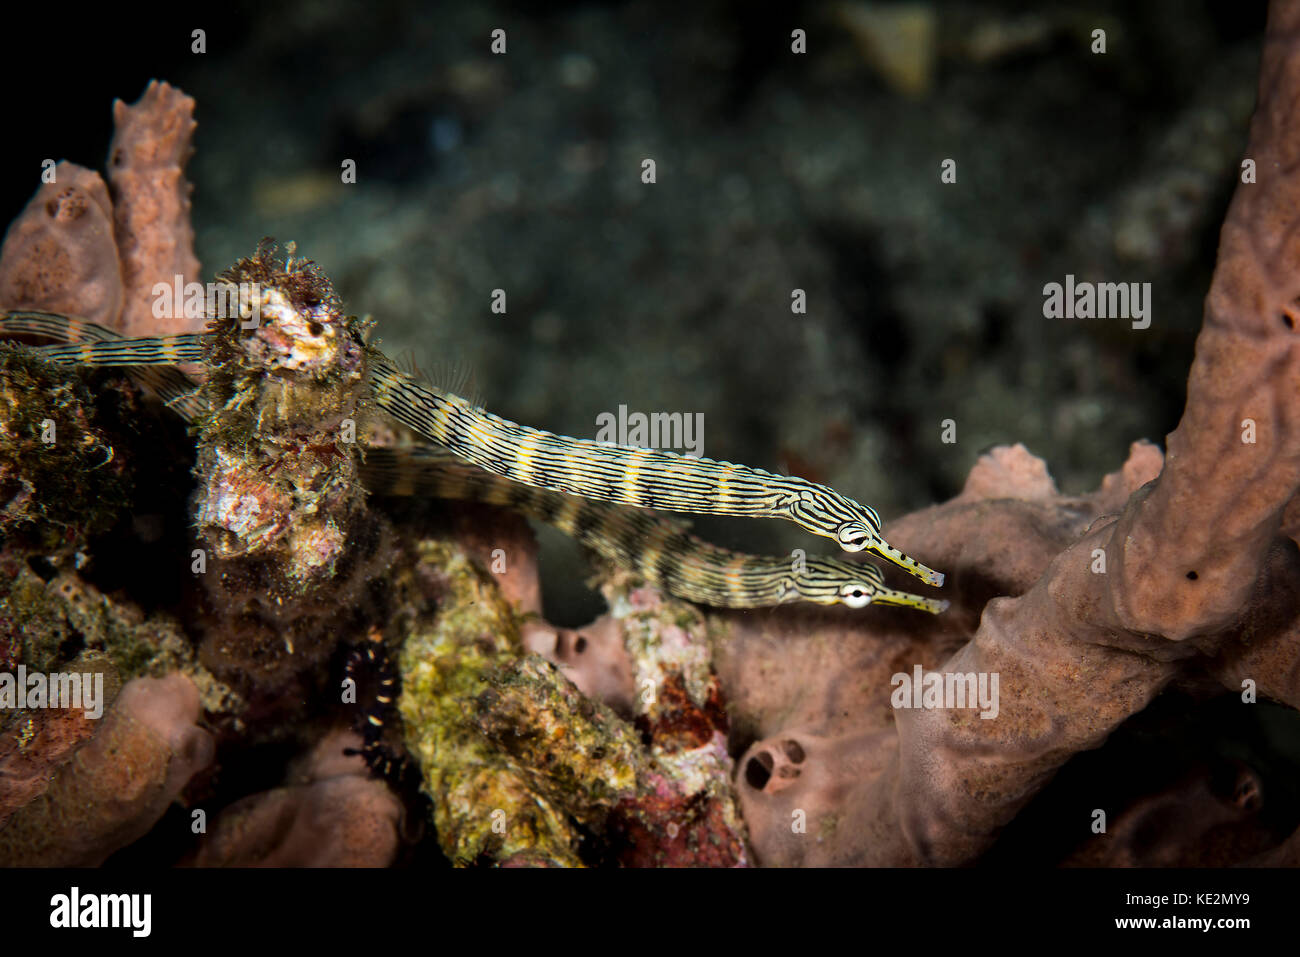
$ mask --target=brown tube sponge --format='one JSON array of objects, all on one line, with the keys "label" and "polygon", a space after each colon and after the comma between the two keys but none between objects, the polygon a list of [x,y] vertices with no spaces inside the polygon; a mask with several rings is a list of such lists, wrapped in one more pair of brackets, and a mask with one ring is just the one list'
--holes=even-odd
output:
[{"label": "brown tube sponge", "polygon": [[115,851],[140,838],[155,824],[192,775],[212,762],[214,747],[211,736],[195,724],[200,712],[198,691],[187,677],[175,672],[162,679],[138,678],[126,683],[96,733],[53,778],[47,791],[15,813],[0,833],[0,862],[7,866],[97,866]]},{"label": "brown tube sponge", "polygon": [[[1003,483],[973,482],[955,502],[913,515],[888,530],[892,542],[931,565],[953,571],[954,611],[925,632],[895,630],[885,615],[868,624],[815,629],[787,660],[842,664],[827,678],[804,680],[802,700],[822,701],[819,715],[793,693],[793,677],[771,667],[768,687],[756,691],[765,645],[736,622],[718,668],[725,685],[761,739],[742,758],[736,781],[757,857],[763,863],[966,864],[976,860],[1071,755],[1097,746],[1173,681],[1208,670],[1239,692],[1246,678],[1262,693],[1294,705],[1298,697],[1300,559],[1282,516],[1300,488],[1300,176],[1300,55],[1300,4],[1276,3],[1271,8],[1261,72],[1259,104],[1246,153],[1260,169],[1259,181],[1239,185],[1222,232],[1220,254],[1189,381],[1187,406],[1158,477],[1140,487],[1158,458],[1137,446],[1128,465],[1088,499],[1065,500],[1026,463],[1000,469]],[[988,720],[969,707],[889,707],[888,675],[913,669],[999,677],[1000,705]],[[788,739],[806,756],[797,773],[774,756]],[[875,637],[869,652],[840,640],[855,631]],[[791,829],[795,811],[805,812],[807,826]],[[898,734],[870,734],[892,720]],[[765,770],[789,775],[784,786]]]},{"label": "brown tube sponge", "polygon": [[186,282],[199,279],[200,265],[193,251],[194,238],[190,218],[192,185],[184,178],[184,167],[193,151],[194,100],[169,84],[155,80],[149,83],[139,101],[129,106],[121,100],[114,101],[115,134],[110,146],[107,173],[112,193],[124,292],[119,330],[129,336],[162,335],[202,330],[204,317],[185,318],[179,308],[171,318],[154,318],[152,288],[157,282],[172,285],[177,274]]},{"label": "brown tube sponge", "polygon": [[192,863],[197,866],[382,867],[391,864],[398,848],[403,811],[401,803],[380,779],[371,778],[361,756],[344,752],[362,747],[361,737],[351,732],[340,731],[327,734],[309,755],[302,775],[306,781],[248,796],[223,810],[213,829],[203,841]]},{"label": "brown tube sponge", "polygon": [[115,325],[123,307],[123,285],[114,234],[113,211],[106,186],[97,172],[63,161],[54,168],[55,182],[43,184],[8,230],[0,254],[0,307],[46,310],[80,316],[105,325]]},{"label": "brown tube sponge", "polygon": [[154,317],[154,285],[164,283],[174,290],[177,275],[183,284],[198,280],[201,266],[194,254],[190,215],[192,186],[184,179],[184,166],[192,152],[194,100],[168,84],[152,80],[137,103],[114,102],[115,131],[108,158],[109,188],[96,172],[63,161],[55,167],[55,182],[42,185],[18,219],[10,226],[0,256],[0,307],[42,309],[86,318],[132,336],[163,335],[202,330],[205,316],[186,317],[180,303],[164,318]]}]

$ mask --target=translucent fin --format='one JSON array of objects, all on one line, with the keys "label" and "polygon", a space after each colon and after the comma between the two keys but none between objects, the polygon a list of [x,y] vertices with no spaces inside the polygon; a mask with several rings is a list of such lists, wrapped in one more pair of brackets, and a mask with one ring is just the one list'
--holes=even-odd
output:
[{"label": "translucent fin", "polygon": [[483,406],[483,397],[475,376],[472,363],[465,359],[444,358],[431,363],[420,363],[413,349],[406,348],[394,363],[401,371],[427,386],[461,397],[476,406]]}]

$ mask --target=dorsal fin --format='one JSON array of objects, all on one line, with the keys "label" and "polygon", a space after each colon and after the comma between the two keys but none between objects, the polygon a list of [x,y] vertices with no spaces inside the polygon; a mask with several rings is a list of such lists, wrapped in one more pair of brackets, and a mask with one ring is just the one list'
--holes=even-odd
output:
[{"label": "dorsal fin", "polygon": [[445,392],[454,394],[477,406],[483,405],[483,398],[476,379],[472,363],[462,358],[458,359],[444,358],[428,364],[419,360],[414,349],[407,347],[393,361],[399,370],[420,382]]}]

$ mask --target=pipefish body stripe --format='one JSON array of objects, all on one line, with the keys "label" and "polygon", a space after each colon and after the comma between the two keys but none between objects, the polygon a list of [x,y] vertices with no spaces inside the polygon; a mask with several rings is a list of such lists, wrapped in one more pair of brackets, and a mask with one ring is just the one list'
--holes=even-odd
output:
[{"label": "pipefish body stripe", "polygon": [[79,342],[39,347],[35,351],[51,362],[67,364],[73,363],[100,366],[138,366],[164,364],[168,365],[203,361],[209,337],[202,334],[189,334],[179,336]]},{"label": "pipefish body stripe", "polygon": [[[689,534],[685,522],[667,521],[645,513],[520,485],[483,471],[433,445],[412,450],[371,449],[362,468],[363,480],[373,494],[421,495],[468,499],[508,506],[555,525],[621,567],[637,572],[679,598],[714,606],[757,607],[804,599],[824,603],[841,602],[860,606],[873,599],[881,603],[910,605],[934,612],[947,604],[881,589],[879,573],[873,567],[833,563],[801,581],[793,578],[793,567],[781,560],[746,556],[713,546]],[[120,334],[89,322],[43,313],[0,315],[0,332],[68,341],[123,342]],[[188,377],[175,368],[147,365],[131,369],[132,374],[147,380],[187,422],[204,407]],[[95,362],[104,350],[44,350],[68,361]]]},{"label": "pipefish body stripe", "polygon": [[[56,340],[59,345],[32,349],[50,361],[91,365],[110,364],[97,361],[93,350],[87,353],[80,352],[88,343],[120,343],[128,340],[119,333],[89,321],[51,313],[32,311],[13,311],[0,314],[0,334],[32,336]],[[158,397],[186,421],[191,422],[206,411],[206,404],[200,395],[198,386],[181,371],[166,365],[141,364],[131,361],[128,375]],[[72,348],[79,350],[71,357],[53,350]]]},{"label": "pipefish body stripe", "polygon": [[619,566],[635,572],[676,597],[717,607],[752,608],[801,601],[862,607],[870,603],[911,607],[937,614],[949,603],[889,589],[875,566],[818,558],[797,562],[787,558],[746,554],[715,546],[689,533],[687,523],[548,490],[511,483],[467,464],[451,454],[429,446],[407,450],[369,448],[361,471],[371,494],[415,495],[483,501],[506,506],[555,526]]},{"label": "pipefish body stripe", "polygon": [[[520,425],[475,406],[460,397],[420,383],[395,368],[382,354],[373,349],[370,373],[375,403],[408,427],[482,469],[526,485],[613,503],[644,508],[746,517],[785,518],[818,535],[836,540],[845,551],[870,550],[931,584],[941,585],[944,577],[890,546],[879,534],[881,525],[877,512],[831,489],[798,477],[782,476],[747,466],[681,455],[670,451],[624,447],[568,437]],[[513,450],[526,441],[530,451],[527,467],[521,468]],[[725,483],[726,496],[717,494]]]}]

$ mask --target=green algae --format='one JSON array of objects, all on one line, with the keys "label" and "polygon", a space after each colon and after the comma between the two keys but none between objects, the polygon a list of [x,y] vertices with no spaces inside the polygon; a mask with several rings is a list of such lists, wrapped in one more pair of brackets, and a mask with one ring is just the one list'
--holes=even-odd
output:
[{"label": "green algae", "polygon": [[424,790],[432,800],[435,826],[444,853],[456,863],[518,863],[576,866],[584,863],[579,853],[586,834],[601,829],[605,815],[618,801],[637,792],[646,761],[637,734],[610,709],[583,696],[556,667],[538,656],[522,654],[517,617],[491,578],[453,544],[427,540],[418,544],[417,575],[432,574],[440,585],[437,617],[414,625],[401,654],[402,692],[400,703],[408,748],[422,769]]},{"label": "green algae", "polygon": [[145,616],[138,607],[106,596],[74,574],[61,572],[47,583],[23,563],[8,564],[13,573],[7,588],[0,589],[0,619],[9,635],[17,639],[16,659],[30,670],[48,672],[64,665],[73,654],[96,654],[110,661],[123,682],[139,676],[161,677],[173,671],[182,671],[196,683],[204,707],[211,713],[236,711],[240,703],[236,695],[196,662],[190,642],[174,619],[164,615]]},{"label": "green algae", "polygon": [[513,613],[492,582],[462,552],[445,542],[419,542],[419,566],[437,576],[443,593],[436,619],[422,624],[408,637],[401,653],[402,692],[399,703],[409,750],[422,768],[424,789],[433,801],[434,824],[444,853],[457,864],[506,859],[522,854],[564,865],[580,864],[574,849],[576,841],[561,809],[531,792],[527,778],[512,761],[480,733],[473,720],[472,702],[488,686],[487,673],[519,656],[522,650]]},{"label": "green algae", "polygon": [[490,687],[476,699],[477,726],[517,761],[530,777],[535,790],[569,806],[572,813],[588,825],[595,825],[599,810],[609,808],[638,789],[638,780],[649,768],[640,740],[630,727],[609,708],[583,695],[554,665],[538,655],[531,655],[494,670],[488,677]]}]

